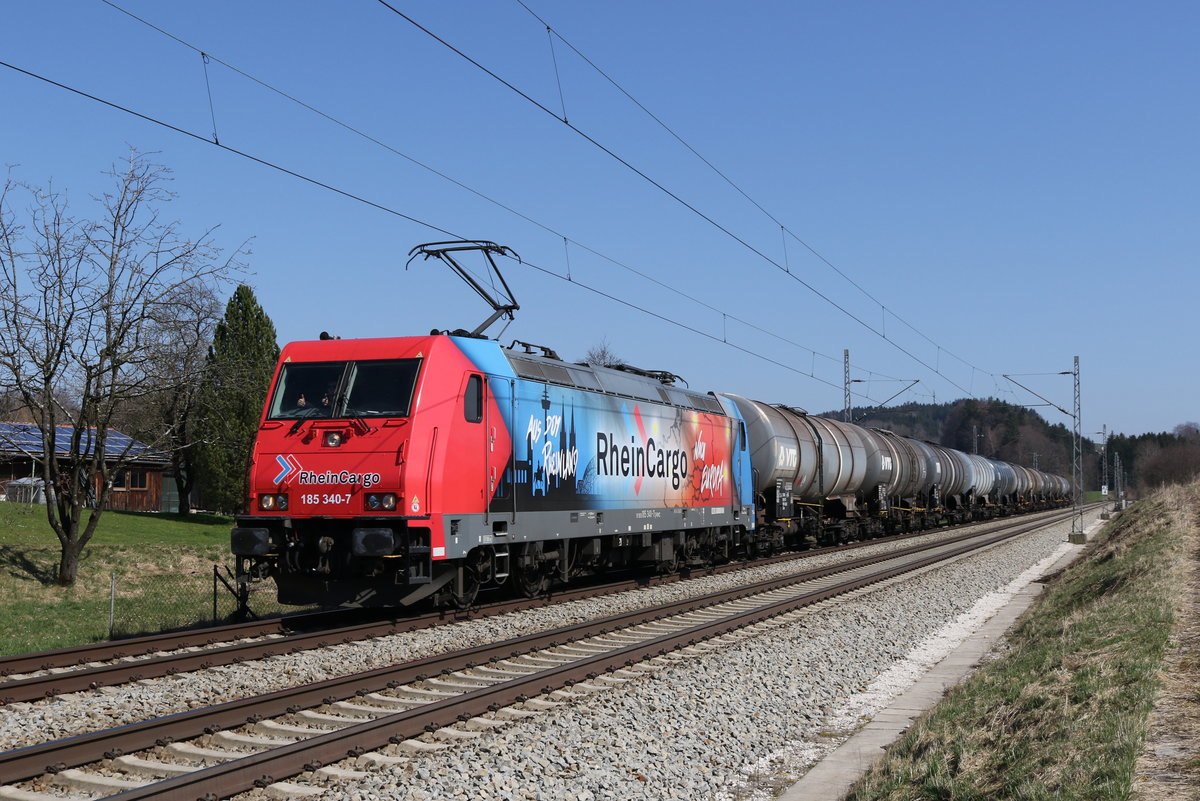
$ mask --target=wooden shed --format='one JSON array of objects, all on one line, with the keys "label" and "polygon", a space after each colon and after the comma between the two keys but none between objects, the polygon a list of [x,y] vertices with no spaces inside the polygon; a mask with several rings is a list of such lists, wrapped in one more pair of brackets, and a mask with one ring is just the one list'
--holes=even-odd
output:
[{"label": "wooden shed", "polygon": [[[163,502],[163,475],[169,464],[168,456],[153,451],[147,446],[116,430],[108,429],[105,450],[109,465],[121,459],[126,465],[112,474],[113,485],[107,508],[124,511],[161,511]],[[4,498],[4,493],[10,480],[25,478],[38,478],[40,474],[37,461],[42,455],[41,429],[37,425],[24,423],[0,423],[0,498]],[[56,430],[56,451],[65,457],[74,431],[72,426],[59,426]],[[100,476],[93,476],[92,498],[98,497],[100,486]],[[91,439],[85,432],[85,443]]]}]

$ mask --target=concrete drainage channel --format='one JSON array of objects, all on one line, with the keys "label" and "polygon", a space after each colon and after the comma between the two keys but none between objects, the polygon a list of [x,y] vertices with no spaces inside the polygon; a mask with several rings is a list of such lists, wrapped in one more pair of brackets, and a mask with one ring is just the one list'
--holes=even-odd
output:
[{"label": "concrete drainage channel", "polygon": [[[347,756],[388,761],[388,755],[366,756],[386,746],[412,751],[436,750],[452,740],[468,739],[568,699],[623,683],[659,663],[709,652],[738,629],[840,593],[1021,533],[1032,526],[1027,524],[1005,535],[975,535],[973,545],[945,543],[902,557],[890,553],[856,569],[852,580],[821,578],[822,586],[792,584],[768,589],[752,599],[737,591],[664,609],[603,620],[341,680],[337,689],[327,683],[206,710],[136,725],[0,755],[4,775],[28,779],[52,765],[60,768],[55,775],[0,791],[0,796],[15,798],[49,797],[28,794],[49,783],[106,795],[123,791],[121,798],[222,797],[308,771],[316,771]],[[143,786],[129,775],[113,776],[118,770],[179,776]],[[188,726],[210,732],[195,743],[173,743]],[[85,773],[68,766],[106,757],[111,760]],[[265,719],[271,705],[281,708],[282,719]],[[283,785],[272,792],[297,795],[297,787]],[[124,753],[150,747],[148,755],[125,757]],[[76,745],[73,755],[59,747],[64,741]],[[231,748],[267,749],[250,755]],[[245,723],[248,716],[253,722],[230,732],[225,728]],[[647,620],[649,616],[670,614],[671,619]],[[201,764],[170,763],[170,759],[196,761]],[[86,748],[101,752],[85,759]],[[165,766],[154,765],[155,758],[168,760]]]}]

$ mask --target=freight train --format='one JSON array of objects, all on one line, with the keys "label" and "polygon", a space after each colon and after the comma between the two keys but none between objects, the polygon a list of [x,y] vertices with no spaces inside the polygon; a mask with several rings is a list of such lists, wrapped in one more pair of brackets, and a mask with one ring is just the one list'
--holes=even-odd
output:
[{"label": "freight train", "polygon": [[732,394],[690,391],[669,373],[568,363],[548,349],[517,343],[508,347],[475,334],[436,332],[427,336],[295,342],[284,347],[272,381],[251,455],[248,504],[231,534],[240,582],[274,579],[282,603],[373,606],[430,603],[463,607],[474,603],[481,588],[507,587],[531,597],[577,577],[620,568],[675,570],[809,545],[840,543],[1069,503],[1072,485],[1062,477]]}]

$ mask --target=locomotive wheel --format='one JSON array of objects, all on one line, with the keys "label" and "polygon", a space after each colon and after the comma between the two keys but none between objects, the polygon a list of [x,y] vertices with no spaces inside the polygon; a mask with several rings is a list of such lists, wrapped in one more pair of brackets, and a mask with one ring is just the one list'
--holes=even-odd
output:
[{"label": "locomotive wheel", "polygon": [[544,548],[542,542],[531,542],[522,544],[516,556],[511,577],[518,591],[526,597],[533,598],[545,593],[549,588],[549,577],[546,573],[545,567]]},{"label": "locomotive wheel", "polygon": [[488,556],[482,549],[472,549],[462,564],[462,575],[461,588],[457,579],[452,583],[451,602],[456,608],[464,610],[469,608],[474,604],[481,586],[483,577],[487,574],[489,569]]}]

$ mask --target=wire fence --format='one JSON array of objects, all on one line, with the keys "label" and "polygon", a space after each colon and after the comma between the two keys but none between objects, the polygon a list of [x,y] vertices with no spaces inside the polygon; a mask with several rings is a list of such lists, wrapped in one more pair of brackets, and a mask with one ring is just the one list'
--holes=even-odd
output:
[{"label": "wire fence", "polygon": [[[108,621],[109,640],[167,631],[216,625],[240,619],[235,577],[228,564],[213,564],[211,574],[139,576],[134,580],[114,572],[110,574]],[[252,615],[259,618],[274,617],[311,610],[317,608],[282,605],[276,601],[273,582],[259,582],[251,586],[247,606]]]}]

